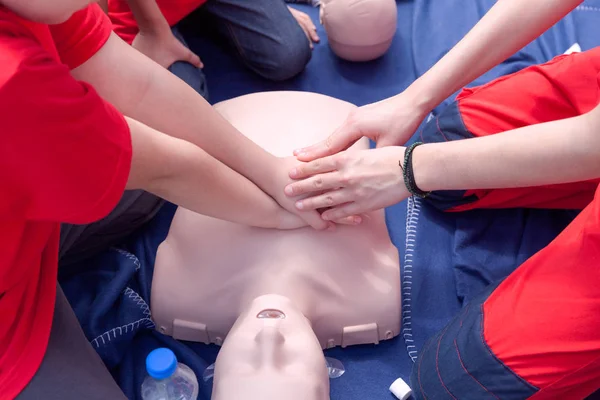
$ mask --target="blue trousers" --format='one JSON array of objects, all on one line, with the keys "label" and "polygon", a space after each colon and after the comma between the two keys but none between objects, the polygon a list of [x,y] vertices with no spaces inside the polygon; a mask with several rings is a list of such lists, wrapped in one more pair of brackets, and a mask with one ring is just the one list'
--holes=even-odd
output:
[{"label": "blue trousers", "polygon": [[[201,34],[214,35],[217,40],[223,40],[246,67],[265,79],[275,81],[283,81],[291,78],[302,72],[311,58],[310,42],[283,0],[210,0],[172,29],[175,35],[186,47],[188,38]],[[185,81],[208,100],[208,89],[203,71],[186,62],[177,62],[168,69]]]}]

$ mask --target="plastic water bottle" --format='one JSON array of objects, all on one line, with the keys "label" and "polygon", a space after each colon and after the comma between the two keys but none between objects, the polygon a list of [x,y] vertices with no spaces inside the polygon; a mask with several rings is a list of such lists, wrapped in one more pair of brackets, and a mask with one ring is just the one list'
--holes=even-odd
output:
[{"label": "plastic water bottle", "polygon": [[181,363],[178,363],[175,354],[170,350],[166,348],[159,348],[152,351],[146,358],[146,368],[148,375],[145,379],[142,385],[141,392],[143,400],[197,400],[199,389],[197,378],[192,370],[187,366]]}]

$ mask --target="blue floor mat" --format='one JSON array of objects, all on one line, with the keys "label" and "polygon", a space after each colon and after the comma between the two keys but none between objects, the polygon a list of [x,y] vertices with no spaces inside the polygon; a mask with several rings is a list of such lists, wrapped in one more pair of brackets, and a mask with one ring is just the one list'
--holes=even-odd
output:
[{"label": "blue floor mat", "polygon": [[[326,354],[344,361],[347,371],[342,377],[331,382],[332,400],[393,399],[387,388],[398,376],[407,380],[421,344],[437,330],[475,293],[487,284],[508,274],[521,262],[552,239],[573,216],[567,212],[526,210],[479,211],[455,215],[442,214],[416,201],[411,200],[389,208],[386,215],[391,238],[400,251],[402,264],[403,310],[403,335],[379,345],[330,350]],[[292,81],[284,83],[267,82],[245,69],[220,45],[200,37],[189,42],[190,47],[203,59],[212,103],[253,92],[272,90],[300,90],[321,93],[362,105],[399,93],[455,44],[492,4],[493,0],[416,0],[398,2],[398,30],[389,52],[379,60],[358,64],[343,61],[334,56],[329,47],[322,27],[318,26],[322,42],[315,46],[312,59],[305,72]],[[153,264],[157,247],[167,234],[174,207],[168,204],[151,223],[129,241],[82,265],[78,273],[61,277],[60,281],[90,341],[102,357],[129,399],[140,399],[139,389],[145,375],[144,359],[148,352],[159,346],[168,346],[201,377],[205,368],[215,360],[218,347],[178,342],[155,332],[148,305]],[[486,80],[533,63],[542,62],[560,53],[577,41],[585,48],[595,45],[600,37],[598,0],[589,2],[524,50],[481,79]],[[210,399],[211,384],[201,382],[200,399]],[[317,9],[301,7],[317,22]]]}]

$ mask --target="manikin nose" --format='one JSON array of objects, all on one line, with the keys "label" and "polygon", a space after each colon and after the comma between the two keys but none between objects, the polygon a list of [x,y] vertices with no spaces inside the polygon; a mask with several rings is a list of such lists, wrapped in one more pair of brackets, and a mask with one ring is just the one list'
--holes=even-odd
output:
[{"label": "manikin nose", "polygon": [[255,337],[256,347],[258,354],[259,364],[258,362],[259,368],[270,368],[277,369],[282,368],[285,364],[285,358],[284,349],[285,337],[279,328],[279,321],[275,320],[264,320],[264,325]]}]

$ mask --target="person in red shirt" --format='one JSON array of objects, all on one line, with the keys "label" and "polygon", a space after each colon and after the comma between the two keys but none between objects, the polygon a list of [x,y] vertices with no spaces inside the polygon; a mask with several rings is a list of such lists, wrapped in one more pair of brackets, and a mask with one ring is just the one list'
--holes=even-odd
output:
[{"label": "person in red shirt", "polygon": [[[0,0],[0,119],[2,142],[0,149],[0,181],[3,187],[0,205],[0,399],[118,399],[124,396],[86,339],[69,305],[57,284],[60,223],[76,224],[94,230],[94,222],[108,216],[118,220],[119,214],[146,199],[150,209],[163,199],[204,214],[245,224],[274,228],[289,229],[310,224],[320,230],[331,226],[316,213],[296,213],[292,202],[285,201],[282,187],[289,181],[286,171],[294,160],[275,158],[247,139],[221,117],[191,88],[111,33],[111,23],[100,8],[89,0]],[[117,64],[128,68],[112,68]]]},{"label": "person in red shirt", "polygon": [[201,32],[209,34],[215,33],[224,40],[248,68],[263,78],[276,81],[287,80],[299,74],[310,60],[313,43],[319,41],[315,26],[308,15],[287,6],[283,0],[108,0],[107,9],[116,33],[135,48],[179,76],[207,98],[208,92],[200,58],[187,48],[186,39]]}]

